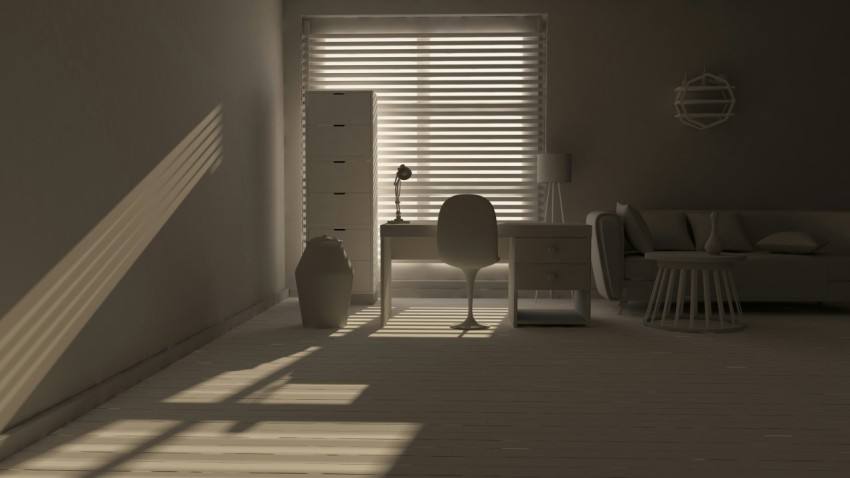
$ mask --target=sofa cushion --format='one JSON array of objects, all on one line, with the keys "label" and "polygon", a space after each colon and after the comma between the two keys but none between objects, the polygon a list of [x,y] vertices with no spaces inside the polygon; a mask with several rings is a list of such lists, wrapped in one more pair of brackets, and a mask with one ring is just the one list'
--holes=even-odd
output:
[{"label": "sofa cushion", "polygon": [[748,255],[748,260],[735,265],[733,274],[740,297],[756,300],[798,300],[807,299],[816,300],[824,297],[827,292],[829,272],[829,262],[817,255],[779,254],[767,252],[753,252]]},{"label": "sofa cushion", "polygon": [[647,224],[653,239],[653,243],[655,251],[691,251],[695,250],[695,246],[688,229],[688,224],[686,215],[682,212],[670,211],[653,211],[642,214]]},{"label": "sofa cushion", "polygon": [[625,233],[631,245],[639,251],[644,253],[653,251],[654,247],[651,233],[645,221],[640,213],[637,209],[626,204],[617,203],[616,208],[616,212],[623,220]]},{"label": "sofa cushion", "polygon": [[[829,281],[850,280],[850,256],[779,254],[761,251],[747,253],[748,260],[734,264],[733,273],[739,295],[747,300],[822,300],[827,292]],[[624,263],[624,278],[628,281],[654,281],[657,271],[657,262],[645,258],[642,254],[627,254]]]},{"label": "sofa cushion", "polygon": [[760,249],[778,253],[806,254],[810,254],[821,248],[829,242],[827,240],[815,234],[797,231],[785,231],[771,234],[757,242],[756,246]]},{"label": "sofa cushion", "polygon": [[[718,231],[719,239],[723,251],[736,252],[752,252],[754,248],[751,242],[746,235],[740,215],[736,212],[723,211],[725,212],[718,212]],[[696,250],[703,250],[705,244],[709,236],[711,227],[709,212],[689,212],[687,215],[688,221],[693,231],[695,246]]]},{"label": "sofa cushion", "polygon": [[844,255],[830,255],[818,254],[817,257],[827,262],[829,270],[829,280],[835,282],[841,282],[850,281],[850,256]]}]

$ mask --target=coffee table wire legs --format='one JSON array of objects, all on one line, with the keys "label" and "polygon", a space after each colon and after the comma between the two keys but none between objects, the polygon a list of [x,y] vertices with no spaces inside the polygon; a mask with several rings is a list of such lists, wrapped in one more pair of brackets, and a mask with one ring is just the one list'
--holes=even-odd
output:
[{"label": "coffee table wire legs", "polygon": [[[704,269],[659,267],[653,286],[644,319],[645,325],[666,329],[690,331],[729,331],[740,330],[746,327],[732,272],[729,268]],[[697,321],[699,303],[700,275],[702,276],[702,301],[704,305],[704,321],[701,328]],[[679,321],[683,317],[685,299],[689,302],[687,321]],[[672,323],[667,322],[668,315],[672,315]],[[674,310],[672,300],[676,301]]]},{"label": "coffee table wire legs", "polygon": [[709,321],[712,314],[711,306],[710,293],[710,283],[709,278],[710,272],[707,270],[702,270],[704,295],[703,296],[704,300],[705,316],[705,328],[709,330]]},{"label": "coffee table wire legs", "polygon": [[671,269],[669,272],[664,307],[662,314],[662,325],[666,319],[668,312],[670,308],[671,296],[676,275],[678,271],[675,269]]},{"label": "coffee table wire legs", "polygon": [[698,305],[697,287],[698,271],[694,269],[695,270],[691,270],[690,299],[690,317],[689,326],[692,330],[694,328]]},{"label": "coffee table wire legs", "polygon": [[659,285],[661,282],[662,269],[658,268],[648,304],[644,319],[645,321],[649,321],[650,314],[654,307],[657,300]]},{"label": "coffee table wire legs", "polygon": [[[717,307],[718,309],[719,325],[722,330],[724,327],[724,316],[723,295],[723,291],[721,286],[720,277],[720,270],[714,270],[712,275],[714,280],[716,297]],[[709,328],[709,324],[706,322],[706,328]]]},{"label": "coffee table wire legs", "polygon": [[682,311],[682,307],[685,289],[686,270],[679,270],[679,277],[678,292],[676,304],[676,309],[674,317],[674,327],[678,327],[678,322]]}]

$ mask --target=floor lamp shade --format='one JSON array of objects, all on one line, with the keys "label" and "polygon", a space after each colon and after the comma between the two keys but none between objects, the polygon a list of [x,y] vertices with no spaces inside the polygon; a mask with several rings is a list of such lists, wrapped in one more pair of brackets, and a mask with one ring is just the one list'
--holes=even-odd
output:
[{"label": "floor lamp shade", "polygon": [[537,179],[538,183],[543,185],[544,198],[543,213],[543,222],[550,223],[555,223],[555,210],[560,208],[560,213],[561,223],[565,222],[561,190],[561,183],[567,183],[571,182],[571,175],[572,155],[568,153],[547,153],[537,155]]},{"label": "floor lamp shade", "polygon": [[537,179],[538,183],[567,183],[571,182],[571,175],[572,155],[568,153],[547,153],[547,154],[537,154]]}]

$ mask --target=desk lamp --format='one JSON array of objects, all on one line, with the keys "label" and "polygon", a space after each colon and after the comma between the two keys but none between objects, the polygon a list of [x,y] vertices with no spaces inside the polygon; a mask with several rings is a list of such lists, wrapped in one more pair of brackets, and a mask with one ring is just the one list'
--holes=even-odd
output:
[{"label": "desk lamp", "polygon": [[401,164],[397,170],[394,182],[395,192],[396,218],[393,220],[387,222],[390,224],[407,224],[410,222],[402,219],[400,213],[400,181],[409,179],[412,175],[411,169],[403,164]]},{"label": "desk lamp", "polygon": [[[561,183],[567,183],[571,182],[571,169],[572,157],[570,153],[546,153],[548,154],[537,154],[537,180],[539,184],[543,184],[545,189],[544,219],[543,222],[550,223],[554,223],[555,204],[560,205],[560,211],[561,223],[565,222],[564,212],[561,193]],[[555,196],[557,191],[558,199],[556,203]]]}]

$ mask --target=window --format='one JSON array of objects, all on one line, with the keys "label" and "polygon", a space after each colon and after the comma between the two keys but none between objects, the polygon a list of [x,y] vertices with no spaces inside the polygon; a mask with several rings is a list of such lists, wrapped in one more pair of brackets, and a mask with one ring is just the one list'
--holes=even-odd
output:
[{"label": "window", "polygon": [[324,17],[304,19],[303,90],[374,89],[377,98],[378,216],[380,223],[395,217],[393,181],[397,167],[402,163],[412,168],[414,177],[402,184],[402,216],[411,221],[435,221],[442,202],[450,196],[463,193],[482,194],[494,204],[499,221],[537,219],[536,153],[543,151],[545,102],[545,23],[542,15],[526,16],[402,17]]}]

